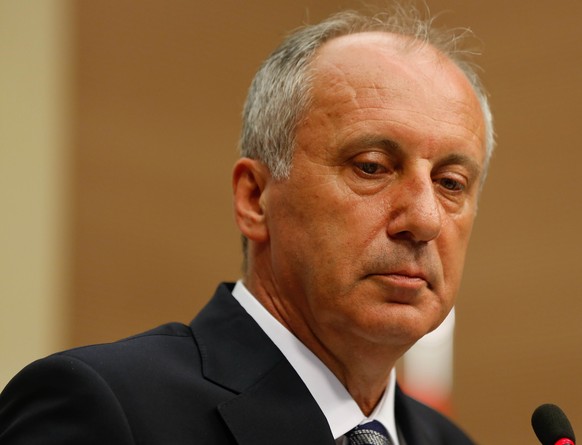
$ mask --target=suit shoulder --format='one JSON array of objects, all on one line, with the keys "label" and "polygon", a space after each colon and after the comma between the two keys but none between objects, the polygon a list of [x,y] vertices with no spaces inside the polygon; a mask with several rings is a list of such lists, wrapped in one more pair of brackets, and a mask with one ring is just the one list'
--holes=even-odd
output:
[{"label": "suit shoulder", "polygon": [[101,381],[114,389],[121,387],[134,387],[137,382],[158,378],[166,368],[171,367],[178,372],[184,372],[188,369],[199,369],[199,354],[189,327],[179,323],[169,323],[150,330],[118,341],[79,347],[59,352],[38,360],[25,367],[13,380],[18,381],[25,379],[32,381],[36,378],[43,380],[50,376],[56,382],[65,382],[73,375],[84,380]]},{"label": "suit shoulder", "polygon": [[170,323],[164,324],[152,329],[121,339],[111,342],[90,345],[77,347],[63,352],[65,353],[72,352],[79,352],[94,348],[106,348],[125,343],[132,344],[130,343],[154,342],[158,339],[165,337],[174,337],[178,338],[183,337],[190,337],[192,336],[190,328],[182,323],[174,322]]},{"label": "suit shoulder", "polygon": [[91,444],[108,443],[133,444],[134,440],[130,426],[119,402],[105,381],[90,367],[78,360],[58,355],[53,355],[32,363],[26,367],[11,380],[0,395],[0,443],[7,445],[77,443]]},{"label": "suit shoulder", "polygon": [[[27,366],[10,381],[0,396],[0,440],[2,444],[103,443],[134,444],[135,423],[144,424],[137,413],[148,409],[139,407],[155,406],[165,399],[175,381],[168,378],[168,374],[181,382],[188,377],[194,380],[199,364],[199,355],[189,327],[178,323],[171,323],[125,339],[110,343],[86,346],[63,351],[38,360]],[[54,431],[53,436],[47,437],[47,431]]]},{"label": "suit shoulder", "polygon": [[168,323],[145,332],[112,342],[78,347],[53,354],[57,356],[73,357],[89,364],[94,362],[101,363],[112,359],[117,366],[126,361],[133,361],[151,354],[161,357],[166,354],[171,355],[177,349],[192,347],[193,343],[192,334],[188,326],[178,323]]}]

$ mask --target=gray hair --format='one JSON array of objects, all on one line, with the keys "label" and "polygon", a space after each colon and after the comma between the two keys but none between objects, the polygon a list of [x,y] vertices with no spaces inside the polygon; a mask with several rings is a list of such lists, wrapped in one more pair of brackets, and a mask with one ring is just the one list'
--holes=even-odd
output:
[{"label": "gray hair", "polygon": [[354,11],[346,11],[338,13],[318,24],[304,26],[291,33],[275,51],[264,61],[251,84],[243,112],[243,122],[240,144],[241,156],[259,160],[267,166],[275,179],[285,179],[290,173],[295,143],[296,127],[311,103],[311,73],[309,69],[316,52],[324,43],[336,37],[363,32],[380,31],[407,36],[410,44],[430,44],[454,62],[463,72],[472,86],[480,103],[485,122],[486,152],[484,178],[495,144],[492,115],[487,95],[471,60],[475,52],[460,47],[472,33],[467,29],[442,30],[433,27],[433,19],[422,17],[418,9],[412,5],[395,4],[390,10],[370,16]]}]

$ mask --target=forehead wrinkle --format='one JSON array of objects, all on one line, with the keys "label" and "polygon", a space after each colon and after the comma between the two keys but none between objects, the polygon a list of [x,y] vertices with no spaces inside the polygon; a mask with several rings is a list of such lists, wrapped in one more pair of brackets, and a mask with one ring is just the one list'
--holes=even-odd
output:
[{"label": "forehead wrinkle", "polygon": [[[421,111],[402,108],[391,108],[392,111],[401,112],[419,116],[423,118],[428,119],[432,122],[444,124],[460,128],[469,133],[481,143],[479,144],[484,146],[484,137],[483,133],[484,125],[482,118],[476,125],[466,125],[461,122],[455,121],[456,120],[444,119],[439,116],[432,116]],[[391,121],[396,123],[400,126],[417,131],[418,129],[414,124],[404,122],[395,118],[393,115],[390,120]],[[472,122],[475,120],[473,114],[464,112],[460,112],[457,114],[471,117]],[[370,121],[385,122],[385,118],[380,117],[368,119]],[[366,107],[370,110],[384,110],[384,107]]]},{"label": "forehead wrinkle", "polygon": [[[392,110],[400,112],[404,112],[426,118],[435,123],[443,123],[452,126],[461,128],[471,134],[476,139],[480,141],[480,145],[484,145],[482,132],[483,128],[482,122],[477,129],[469,128],[461,123],[455,121],[442,119],[437,117],[429,116],[420,111],[404,109],[394,108]],[[410,129],[416,132],[419,130],[414,123],[407,123],[392,116],[390,120],[392,122],[400,127]],[[379,122],[382,124],[386,124],[386,119],[379,117],[377,118],[369,118],[367,122]],[[384,107],[366,107],[370,110],[377,109],[383,111]],[[372,142],[368,145],[372,146],[376,136],[371,136],[368,138]],[[392,141],[397,148],[400,145],[395,141]],[[377,143],[383,138],[379,136],[376,140]],[[357,133],[360,130],[356,128],[352,131]],[[399,131],[394,128],[395,133]],[[365,142],[364,138],[361,142]],[[388,137],[386,140],[390,140]],[[473,138],[467,138],[468,140]]]},{"label": "forehead wrinkle", "polygon": [[[340,112],[336,108],[356,102],[360,112],[366,110],[373,110],[384,111],[386,104],[393,112],[403,112],[425,117],[432,121],[462,127],[472,133],[479,141],[483,141],[484,122],[480,112],[477,117],[473,111],[476,109],[480,111],[480,107],[476,107],[461,98],[455,99],[441,100],[443,107],[448,103],[459,109],[454,115],[470,120],[471,126],[450,119],[446,121],[439,116],[431,116],[421,110],[410,109],[401,107],[397,108],[393,106],[392,102],[406,96],[408,90],[414,89],[411,84],[408,89],[400,85],[381,85],[373,81],[371,86],[353,85],[350,81],[350,74],[336,68],[335,74],[325,73],[318,77],[321,82],[314,95],[313,107],[325,105],[330,106],[332,112]],[[372,103],[382,99],[382,104],[375,106],[366,104],[368,98]],[[390,95],[375,94],[375,92],[388,92]],[[322,85],[328,78],[330,83]],[[421,89],[427,92],[427,87]],[[377,118],[372,120],[382,120]]]}]

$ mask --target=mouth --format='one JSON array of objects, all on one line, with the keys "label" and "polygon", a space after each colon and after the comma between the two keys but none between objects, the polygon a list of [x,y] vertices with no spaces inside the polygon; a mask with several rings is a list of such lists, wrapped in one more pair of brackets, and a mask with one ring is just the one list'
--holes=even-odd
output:
[{"label": "mouth", "polygon": [[395,271],[393,272],[387,272],[370,274],[369,277],[376,279],[389,286],[395,288],[413,290],[411,291],[418,290],[425,288],[431,289],[432,287],[425,274],[420,272],[404,271]]}]

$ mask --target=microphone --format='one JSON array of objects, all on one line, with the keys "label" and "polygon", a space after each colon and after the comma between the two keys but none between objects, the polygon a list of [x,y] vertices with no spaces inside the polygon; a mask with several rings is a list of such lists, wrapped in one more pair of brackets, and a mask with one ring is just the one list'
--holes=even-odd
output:
[{"label": "microphone", "polygon": [[531,423],[534,431],[537,437],[543,445],[575,445],[575,436],[571,424],[564,413],[558,406],[551,404],[543,404],[536,409],[532,414]]}]

